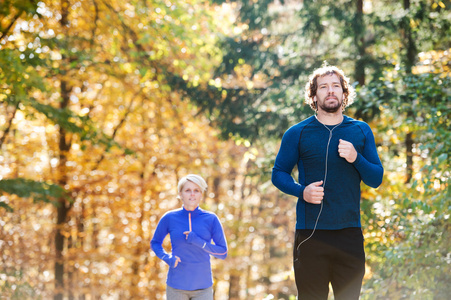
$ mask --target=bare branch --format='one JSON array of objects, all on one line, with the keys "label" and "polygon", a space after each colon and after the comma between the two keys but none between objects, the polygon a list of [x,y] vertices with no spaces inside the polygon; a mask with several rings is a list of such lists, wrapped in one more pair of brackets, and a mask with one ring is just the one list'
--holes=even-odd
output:
[{"label": "bare branch", "polygon": [[90,43],[91,43],[91,48],[93,45],[95,40],[96,34],[96,32],[98,24],[97,25],[99,18],[99,10],[97,2],[94,0],[93,1],[95,12],[94,23],[94,27],[92,29],[92,35]]},{"label": "bare branch", "polygon": [[12,27],[22,14],[25,11],[21,10],[20,11],[16,13],[16,14],[13,18],[11,22],[0,34],[0,40],[1,42],[3,38],[6,37],[6,36]]},{"label": "bare branch", "polygon": [[8,124],[5,130],[3,135],[0,139],[0,150],[3,144],[5,140],[7,135],[11,129],[13,120],[17,111],[19,106],[19,102],[18,101],[14,108],[11,118],[8,120]]},{"label": "bare branch", "polygon": [[[131,113],[133,104],[135,99],[140,92],[141,94],[141,89],[135,93],[132,97],[125,114],[115,128],[114,128],[112,136],[111,137],[113,141],[119,129],[122,127],[126,120],[129,114]],[[100,157],[96,163],[95,167],[91,170],[96,170],[100,164],[105,158],[105,153],[102,153],[101,157]]]}]

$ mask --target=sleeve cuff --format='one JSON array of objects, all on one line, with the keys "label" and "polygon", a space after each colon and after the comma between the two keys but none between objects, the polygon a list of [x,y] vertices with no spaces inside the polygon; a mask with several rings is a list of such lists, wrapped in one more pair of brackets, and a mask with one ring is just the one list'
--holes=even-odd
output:
[{"label": "sleeve cuff", "polygon": [[201,248],[204,248],[206,245],[206,241],[205,241],[199,237],[196,233],[192,232],[190,232],[188,236],[187,241],[188,243],[193,244]]}]

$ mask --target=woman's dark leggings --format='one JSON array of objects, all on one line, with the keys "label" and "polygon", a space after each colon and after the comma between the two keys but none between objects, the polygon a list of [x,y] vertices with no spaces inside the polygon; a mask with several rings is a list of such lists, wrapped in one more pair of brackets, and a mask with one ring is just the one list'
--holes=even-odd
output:
[{"label": "woman's dark leggings", "polygon": [[294,257],[294,265],[295,279],[298,292],[298,300],[309,300],[318,299],[327,300],[329,291],[329,282],[333,290],[335,300],[350,300],[359,299],[362,282],[365,271],[365,263],[364,240],[361,228],[346,228],[338,230],[316,230],[311,238],[306,241],[297,249],[299,244],[311,235],[312,230],[296,230],[295,236]]}]

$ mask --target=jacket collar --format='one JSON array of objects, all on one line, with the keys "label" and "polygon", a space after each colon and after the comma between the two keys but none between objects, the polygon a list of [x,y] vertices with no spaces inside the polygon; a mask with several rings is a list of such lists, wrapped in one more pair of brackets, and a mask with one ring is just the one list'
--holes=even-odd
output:
[{"label": "jacket collar", "polygon": [[199,206],[192,211],[190,211],[186,210],[184,206],[182,206],[182,210],[186,213],[191,213],[192,215],[196,215],[200,213],[201,212],[201,208],[200,210]]}]

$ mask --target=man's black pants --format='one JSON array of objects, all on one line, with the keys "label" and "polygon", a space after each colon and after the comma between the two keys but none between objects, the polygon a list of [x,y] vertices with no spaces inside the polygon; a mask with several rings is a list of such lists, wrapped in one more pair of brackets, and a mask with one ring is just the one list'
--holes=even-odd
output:
[{"label": "man's black pants", "polygon": [[362,282],[365,271],[365,263],[364,240],[361,228],[346,228],[338,230],[316,230],[311,238],[306,241],[297,249],[299,244],[311,235],[312,230],[296,230],[295,236],[294,255],[294,268],[296,284],[298,292],[298,300],[327,300],[329,291],[329,282],[332,286],[335,300],[348,300],[359,299]]}]

